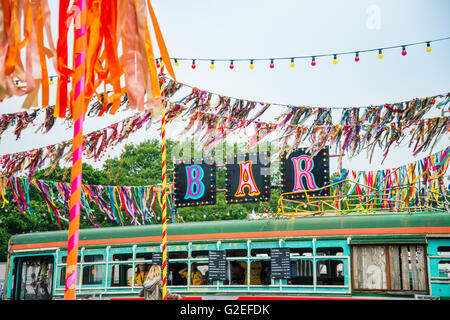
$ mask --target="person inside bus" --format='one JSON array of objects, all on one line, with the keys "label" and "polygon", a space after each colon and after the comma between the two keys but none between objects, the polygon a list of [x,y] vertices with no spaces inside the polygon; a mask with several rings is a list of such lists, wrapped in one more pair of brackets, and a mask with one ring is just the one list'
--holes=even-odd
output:
[{"label": "person inside bus", "polygon": [[261,285],[262,283],[262,274],[261,276],[262,268],[262,262],[260,261],[255,261],[250,264],[250,284],[253,285]]},{"label": "person inside bus", "polygon": [[[145,298],[145,300],[163,300],[163,285],[161,277],[161,267],[158,265],[152,265],[149,270],[145,281],[143,284],[143,288],[138,295]],[[181,300],[182,297],[180,295],[172,293],[167,289],[167,299],[172,299]]]},{"label": "person inside bus", "polygon": [[[197,269],[197,266],[194,262],[191,266],[191,285],[201,285],[205,283],[204,278],[201,272]],[[179,271],[179,273],[181,276],[182,277],[188,279],[188,277],[187,266]]]},{"label": "person inside bus", "polygon": [[[135,272],[134,281],[134,285],[137,286],[142,286],[144,282],[148,275],[147,264],[138,264],[137,267],[137,271]],[[132,280],[131,278],[128,282],[128,283],[131,287]]]}]

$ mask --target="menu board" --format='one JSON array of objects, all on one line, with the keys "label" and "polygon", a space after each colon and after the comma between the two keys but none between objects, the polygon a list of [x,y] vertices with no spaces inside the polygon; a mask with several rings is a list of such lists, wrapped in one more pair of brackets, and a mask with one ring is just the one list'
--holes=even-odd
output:
[{"label": "menu board", "polygon": [[211,280],[218,280],[225,281],[227,276],[226,271],[226,256],[225,251],[209,251],[208,279]]},{"label": "menu board", "polygon": [[162,253],[158,252],[152,254],[152,264],[158,265],[162,266]]},{"label": "menu board", "polygon": [[271,248],[271,277],[275,279],[283,279],[290,278],[290,248]]}]

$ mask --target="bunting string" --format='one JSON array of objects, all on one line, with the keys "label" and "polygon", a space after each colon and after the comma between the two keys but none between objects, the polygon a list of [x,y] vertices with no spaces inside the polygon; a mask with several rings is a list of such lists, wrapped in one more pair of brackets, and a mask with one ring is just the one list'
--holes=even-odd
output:
[{"label": "bunting string", "polygon": [[[340,156],[339,161],[340,166],[344,152],[352,156],[366,149],[370,163],[376,146],[383,148],[385,159],[393,145],[398,145],[406,138],[406,129],[410,130],[411,136],[409,146],[413,148],[413,154],[432,149],[441,136],[450,131],[450,125],[448,120],[450,93],[423,98],[417,98],[407,101],[373,106],[337,108],[302,106],[291,106],[232,98],[189,86],[190,93],[171,103],[174,116],[189,117],[188,122],[180,136],[187,134],[189,131],[202,142],[207,153],[220,141],[224,139],[230,134],[252,126],[253,134],[249,139],[248,150],[273,131],[281,132],[282,150],[288,152],[298,147],[309,138],[308,151],[313,155],[320,151],[326,144],[334,145]],[[277,116],[271,115],[277,122],[261,120],[268,110],[282,112]],[[424,118],[432,109],[441,113],[441,117]],[[332,121],[339,109],[343,109],[337,121]]]},{"label": "bunting string", "polygon": [[[88,219],[94,227],[101,228],[97,222],[101,220],[114,222],[122,226],[126,224],[138,225],[158,223],[161,218],[162,198],[162,185],[136,186],[114,186],[90,185],[82,184],[81,189],[81,208],[85,214],[84,219]],[[52,221],[57,221],[59,228],[63,228],[61,222],[68,223],[68,213],[71,187],[69,183],[31,179],[20,177],[0,177],[0,195],[3,202],[2,208],[13,201],[21,213],[36,216],[40,219],[47,217],[46,213],[37,214],[30,203],[31,186],[35,187],[43,197],[47,206],[49,215]],[[169,183],[166,187],[166,194],[171,195],[173,191],[173,184]],[[8,190],[10,193],[9,200],[6,196]],[[95,205],[98,210],[94,210],[91,205]],[[174,217],[171,222],[175,222]]]},{"label": "bunting string", "polygon": [[[20,173],[28,172],[28,178],[31,179],[35,171],[45,167],[49,168],[45,174],[48,175],[54,170],[61,160],[70,161],[72,156],[71,150],[72,140],[68,140],[53,145],[22,152],[7,154],[0,157],[0,163],[3,176],[11,176]],[[83,148],[86,158],[92,159],[100,161],[105,155],[104,151],[109,147],[114,146],[121,142],[131,134],[143,127],[147,129],[151,126],[152,117],[151,112],[147,112],[129,117],[119,122],[112,124],[105,128],[90,133],[83,136]]]},{"label": "bunting string", "polygon": [[304,191],[304,200],[299,201],[285,198],[290,193],[282,194],[279,200],[279,206],[278,213],[290,216],[315,215],[329,215],[336,214],[390,212],[422,212],[426,211],[449,212],[450,204],[449,190],[450,185],[445,186],[445,175],[450,163],[450,146],[443,150],[417,161],[396,168],[373,171],[357,171],[349,169],[341,169],[338,176],[327,186],[320,189],[323,190],[329,187],[329,196],[322,196],[320,190],[318,195],[311,195],[310,191]]}]

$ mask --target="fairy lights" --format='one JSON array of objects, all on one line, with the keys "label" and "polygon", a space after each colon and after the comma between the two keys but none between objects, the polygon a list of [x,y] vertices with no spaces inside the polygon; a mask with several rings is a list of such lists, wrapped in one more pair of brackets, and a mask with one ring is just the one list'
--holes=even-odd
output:
[{"label": "fairy lights", "polygon": [[419,45],[426,45],[426,51],[431,52],[431,42],[435,42],[449,40],[450,37],[441,38],[432,40],[398,45],[393,46],[361,50],[355,50],[344,52],[329,53],[316,55],[292,56],[287,57],[271,58],[202,58],[198,59],[186,58],[172,58],[174,61],[176,66],[178,66],[178,61],[184,60],[193,62],[192,67],[195,70],[195,61],[205,61],[226,62],[230,63],[229,68],[233,70],[235,61],[249,61],[249,68],[253,70],[255,61],[269,61],[269,69],[274,69],[276,61],[287,60],[290,67],[295,67],[295,60],[304,59],[311,59],[311,65],[315,66],[318,58],[332,57],[333,64],[337,64],[340,56],[347,55],[355,55],[354,61],[358,62],[362,53],[378,52],[378,59],[382,59],[384,51],[396,49],[400,49],[403,56],[407,55],[407,47]]},{"label": "fairy lights", "polygon": [[337,64],[338,62],[336,53],[333,58],[333,64]]},{"label": "fairy lights", "polygon": [[402,48],[402,55],[405,56],[407,55],[406,47],[404,45]]}]

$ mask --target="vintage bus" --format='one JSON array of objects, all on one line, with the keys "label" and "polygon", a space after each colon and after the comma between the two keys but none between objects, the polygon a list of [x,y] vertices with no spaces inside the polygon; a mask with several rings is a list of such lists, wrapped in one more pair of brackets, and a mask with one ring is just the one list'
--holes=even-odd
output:
[{"label": "vintage bus", "polygon": [[[173,224],[168,224],[168,291],[182,295],[183,299],[450,299],[450,213],[389,213],[306,217],[291,219],[241,220],[197,222]],[[155,258],[161,255],[161,225],[147,225],[80,230],[79,243],[77,299],[138,299],[141,286],[135,284],[135,272],[138,264],[150,265]],[[67,231],[58,231],[17,235],[10,238],[6,277],[5,298],[17,300],[38,299],[63,299],[64,295]],[[289,274],[283,278],[273,278],[271,270],[273,263],[271,253],[275,248],[288,248]],[[212,281],[208,275],[209,261],[209,251],[223,251],[221,255],[226,262],[226,278]],[[201,283],[191,281],[194,267],[204,276]],[[186,267],[188,271],[186,278],[179,275]]]}]

